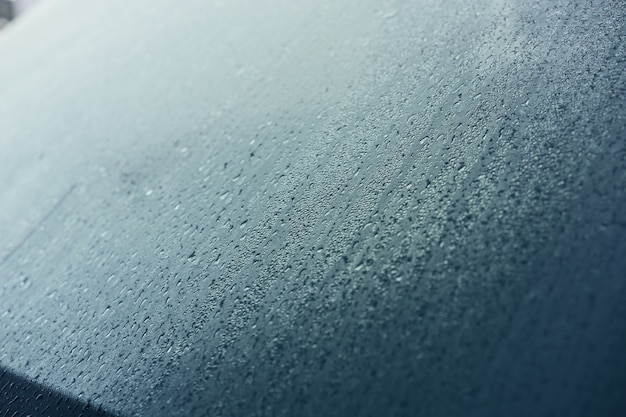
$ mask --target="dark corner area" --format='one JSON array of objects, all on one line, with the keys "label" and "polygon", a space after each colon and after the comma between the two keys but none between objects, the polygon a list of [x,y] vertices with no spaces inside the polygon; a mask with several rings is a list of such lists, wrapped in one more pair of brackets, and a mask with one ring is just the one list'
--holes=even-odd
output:
[{"label": "dark corner area", "polygon": [[15,417],[75,417],[111,417],[115,415],[100,407],[94,406],[87,402],[82,402],[75,398],[28,380],[0,367],[0,416]]}]

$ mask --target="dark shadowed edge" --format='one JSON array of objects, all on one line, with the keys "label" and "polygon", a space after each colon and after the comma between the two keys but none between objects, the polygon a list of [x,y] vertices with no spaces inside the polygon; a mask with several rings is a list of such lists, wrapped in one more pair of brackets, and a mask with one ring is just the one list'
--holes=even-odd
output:
[{"label": "dark shadowed edge", "polygon": [[105,417],[114,417],[119,415],[87,401],[82,401],[61,391],[55,390],[33,381],[0,367],[0,417],[24,417],[28,416],[37,417],[71,417],[75,416],[88,417],[94,416]]}]

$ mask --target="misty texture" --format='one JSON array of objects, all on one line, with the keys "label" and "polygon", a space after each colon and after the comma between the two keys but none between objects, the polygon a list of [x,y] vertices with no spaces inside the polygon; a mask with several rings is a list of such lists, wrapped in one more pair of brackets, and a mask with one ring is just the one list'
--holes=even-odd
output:
[{"label": "misty texture", "polygon": [[622,1],[547,1],[190,1],[156,0],[91,2],[60,0],[43,3],[0,35],[0,367],[125,416],[549,416],[605,416],[626,414],[626,138],[626,3]]}]

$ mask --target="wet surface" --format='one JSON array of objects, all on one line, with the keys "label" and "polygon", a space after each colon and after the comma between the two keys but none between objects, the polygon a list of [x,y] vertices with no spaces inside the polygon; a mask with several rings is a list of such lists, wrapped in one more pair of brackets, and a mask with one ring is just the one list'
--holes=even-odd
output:
[{"label": "wet surface", "polygon": [[128,416],[347,416],[433,416],[532,415],[605,416],[626,414],[626,279],[626,42],[624,1],[451,1],[247,2],[112,1],[101,4],[61,0],[44,4],[6,30],[0,40],[0,56],[12,56],[0,72],[0,364],[49,386]]},{"label": "wet surface", "polygon": [[114,415],[97,406],[73,398],[69,395],[55,391],[43,385],[35,383],[1,368],[0,369],[0,416],[17,417],[103,417],[113,417]]}]

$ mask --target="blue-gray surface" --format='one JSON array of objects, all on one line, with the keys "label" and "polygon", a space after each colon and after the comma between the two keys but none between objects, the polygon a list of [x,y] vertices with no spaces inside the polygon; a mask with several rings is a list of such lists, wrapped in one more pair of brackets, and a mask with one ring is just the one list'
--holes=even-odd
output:
[{"label": "blue-gray surface", "polygon": [[50,0],[0,34],[0,367],[80,399],[128,416],[333,416],[626,415],[626,35],[626,3],[621,0],[288,1]]}]

